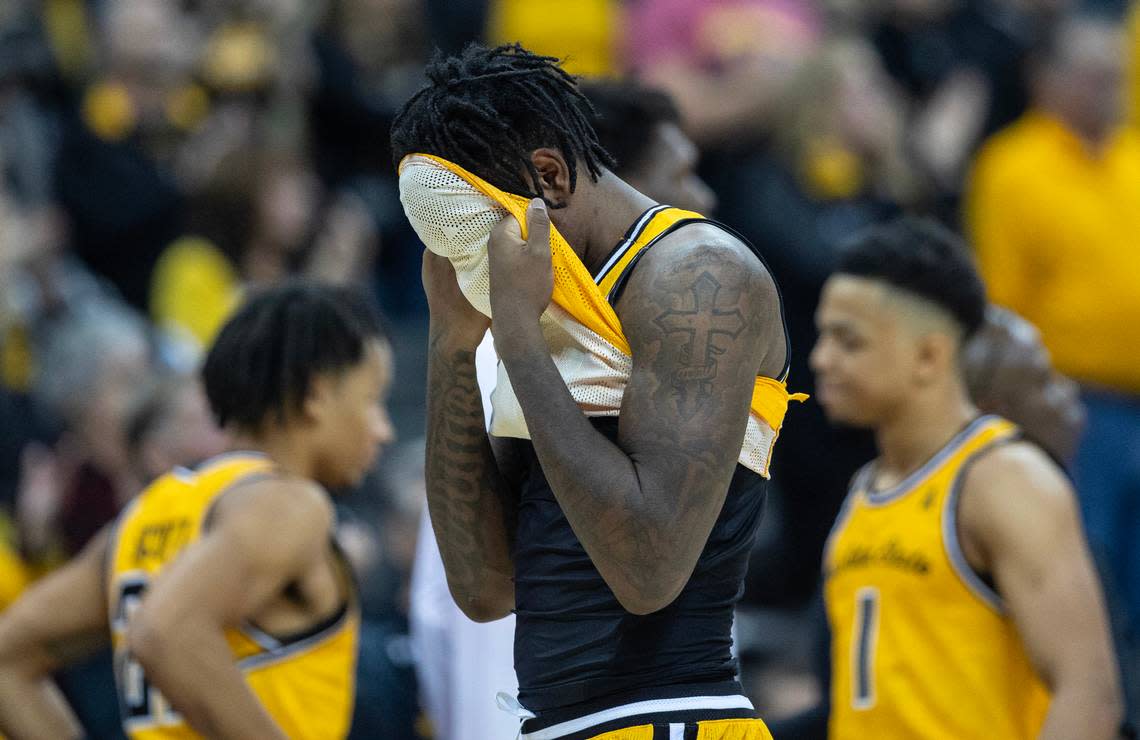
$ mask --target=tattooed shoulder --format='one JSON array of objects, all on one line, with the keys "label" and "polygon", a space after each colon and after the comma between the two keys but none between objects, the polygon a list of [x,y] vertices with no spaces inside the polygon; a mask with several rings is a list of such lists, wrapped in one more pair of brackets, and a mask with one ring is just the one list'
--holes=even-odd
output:
[{"label": "tattooed shoulder", "polygon": [[[772,329],[782,326],[779,300],[773,279],[761,261],[745,245],[710,227],[655,246],[631,277],[629,286],[617,308],[634,350],[658,369],[663,394],[671,398],[683,419],[693,418],[706,406],[719,382],[725,378],[725,363],[730,363],[734,371],[744,364],[753,377],[773,364],[768,358],[777,354],[782,365],[784,351],[781,328],[777,347]],[[733,378],[747,378],[749,373],[734,372]]]}]

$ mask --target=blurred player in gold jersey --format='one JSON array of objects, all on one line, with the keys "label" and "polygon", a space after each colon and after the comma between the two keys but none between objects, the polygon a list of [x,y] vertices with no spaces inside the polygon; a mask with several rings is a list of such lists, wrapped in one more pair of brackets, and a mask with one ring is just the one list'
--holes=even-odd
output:
[{"label": "blurred player in gold jersey", "polygon": [[997,416],[982,416],[969,399],[961,367],[961,344],[983,324],[985,291],[959,240],[933,224],[907,218],[868,232],[847,251],[825,288],[817,317],[821,336],[812,354],[821,403],[832,420],[874,429],[880,456],[856,475],[824,554],[825,599],[832,638],[831,738],[1112,738],[1123,708],[1103,600],[1080,525],[1074,494],[1062,472],[1041,449],[1023,440],[1015,426]]},{"label": "blurred player in gold jersey", "polygon": [[389,346],[366,300],[348,290],[298,283],[272,289],[251,299],[223,328],[206,360],[203,375],[212,411],[234,434],[234,450],[190,470],[178,468],[154,482],[76,560],[33,587],[0,618],[0,730],[15,739],[80,737],[79,727],[49,675],[93,647],[110,642],[115,652],[116,679],[126,734],[133,738],[339,738],[347,735],[353,705],[358,613],[351,573],[333,541],[333,506],[326,489],[355,484],[371,466],[379,446],[393,438],[384,403],[393,366]]}]

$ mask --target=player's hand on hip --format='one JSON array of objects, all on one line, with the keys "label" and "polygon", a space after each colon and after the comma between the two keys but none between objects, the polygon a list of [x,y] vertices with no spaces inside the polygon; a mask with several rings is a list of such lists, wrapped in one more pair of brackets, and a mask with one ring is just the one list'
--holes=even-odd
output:
[{"label": "player's hand on hip", "polygon": [[523,239],[519,222],[513,217],[504,218],[493,230],[488,243],[490,270],[490,301],[496,328],[509,330],[537,323],[540,316],[550,304],[553,288],[553,275],[550,238],[550,219],[542,199],[533,199],[526,212],[528,239]]},{"label": "player's hand on hip", "polygon": [[490,326],[490,319],[471,305],[460,290],[454,269],[449,259],[425,250],[423,256],[422,279],[429,306],[432,337],[443,337],[447,342],[459,348],[473,349],[479,345]]}]

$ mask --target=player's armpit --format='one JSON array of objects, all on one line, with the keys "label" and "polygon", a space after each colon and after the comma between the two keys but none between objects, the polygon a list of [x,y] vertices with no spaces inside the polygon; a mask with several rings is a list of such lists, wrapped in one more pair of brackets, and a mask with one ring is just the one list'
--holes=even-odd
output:
[{"label": "player's armpit", "polygon": [[105,560],[109,537],[109,527],[98,534],[74,560],[30,587],[0,618],[0,731],[14,739],[79,737],[81,728],[50,678],[51,673],[92,653],[108,643],[109,637],[105,584]]},{"label": "player's armpit", "polygon": [[1016,624],[1028,654],[1054,696],[1041,738],[1115,738],[1122,712],[1121,695],[1103,595],[1081,527],[1074,493],[1059,469],[1037,448],[1024,443],[993,449],[968,471],[960,503],[959,518],[963,545],[971,565],[992,573],[1003,602]]},{"label": "player's armpit", "polygon": [[516,540],[519,498],[526,472],[525,452],[526,440],[506,437],[498,437],[487,434],[499,472],[505,484],[499,492],[503,513],[509,550],[513,551]]},{"label": "player's armpit", "polygon": [[209,737],[282,737],[279,731],[246,685],[233,660],[223,630],[254,616],[289,583],[326,557],[333,517],[327,495],[314,484],[294,479],[276,478],[252,483],[229,492],[215,504],[210,529],[162,572],[146,595],[128,630],[128,647],[143,666],[148,677],[192,726]]}]

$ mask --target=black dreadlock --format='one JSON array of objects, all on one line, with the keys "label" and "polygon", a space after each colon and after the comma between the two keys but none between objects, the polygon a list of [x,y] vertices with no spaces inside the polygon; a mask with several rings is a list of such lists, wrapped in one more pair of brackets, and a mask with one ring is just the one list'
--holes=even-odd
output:
[{"label": "black dreadlock", "polygon": [[596,113],[578,88],[575,78],[560,67],[556,58],[535,54],[516,44],[490,48],[472,42],[459,56],[445,57],[437,52],[425,70],[429,83],[404,105],[394,120],[391,135],[394,163],[398,164],[409,153],[430,153],[448,160],[480,176],[503,191],[541,198],[540,177],[529,157],[536,148],[549,147],[561,150],[569,168],[571,192],[576,188],[578,161],[583,162],[591,179],[596,181],[603,167],[614,167],[613,159],[600,143],[591,123]]}]

